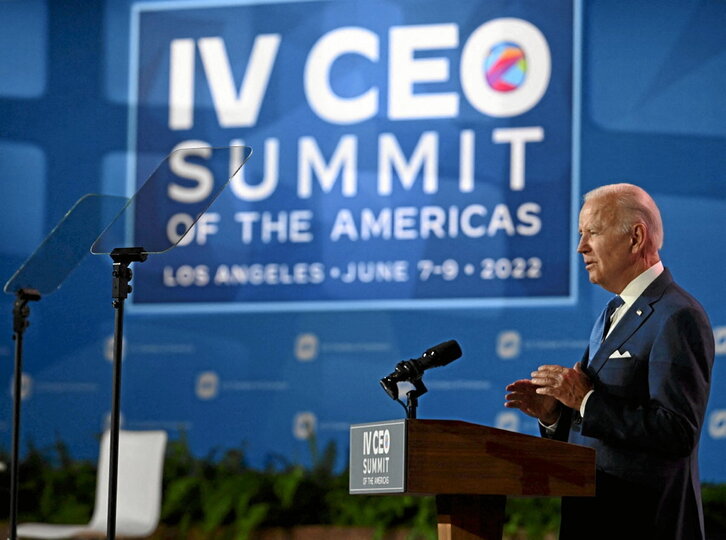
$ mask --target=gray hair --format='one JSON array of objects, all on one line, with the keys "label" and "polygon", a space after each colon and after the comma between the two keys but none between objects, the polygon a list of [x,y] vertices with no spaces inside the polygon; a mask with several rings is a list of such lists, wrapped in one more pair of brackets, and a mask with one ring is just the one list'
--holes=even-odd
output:
[{"label": "gray hair", "polygon": [[647,227],[650,247],[655,253],[662,248],[664,234],[660,212],[655,202],[649,194],[641,188],[632,184],[624,183],[618,183],[599,187],[585,194],[583,200],[588,201],[607,197],[611,199],[615,206],[617,219],[623,233],[628,233],[636,223],[642,223]]}]

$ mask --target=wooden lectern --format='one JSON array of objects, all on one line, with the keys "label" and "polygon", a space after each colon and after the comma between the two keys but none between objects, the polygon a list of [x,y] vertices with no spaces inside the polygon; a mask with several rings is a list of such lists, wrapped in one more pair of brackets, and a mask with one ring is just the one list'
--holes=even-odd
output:
[{"label": "wooden lectern", "polygon": [[403,420],[351,426],[350,493],[359,493],[435,495],[437,508],[438,536],[440,540],[502,539],[506,496],[593,496],[595,492],[595,450],[590,448],[459,421],[407,419]]}]

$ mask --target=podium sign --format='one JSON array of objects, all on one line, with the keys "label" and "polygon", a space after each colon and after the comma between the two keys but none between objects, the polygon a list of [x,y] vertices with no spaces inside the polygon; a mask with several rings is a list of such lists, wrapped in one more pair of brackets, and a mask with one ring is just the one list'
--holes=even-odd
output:
[{"label": "podium sign", "polygon": [[382,422],[351,425],[350,430],[350,457],[349,492],[357,494],[366,493],[403,493],[405,489],[405,462],[406,440],[406,425],[405,420],[394,420]]}]

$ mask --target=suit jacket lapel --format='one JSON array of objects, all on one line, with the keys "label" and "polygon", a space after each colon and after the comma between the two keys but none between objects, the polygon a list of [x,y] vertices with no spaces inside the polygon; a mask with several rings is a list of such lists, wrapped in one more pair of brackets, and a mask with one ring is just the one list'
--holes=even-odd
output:
[{"label": "suit jacket lapel", "polygon": [[673,281],[672,277],[668,269],[664,269],[660,276],[653,281],[629,309],[610,334],[603,342],[588,366],[593,373],[598,373],[607,362],[611,354],[620,349],[623,345],[641,326],[650,316],[654,310],[656,304],[662,296],[665,290]]}]

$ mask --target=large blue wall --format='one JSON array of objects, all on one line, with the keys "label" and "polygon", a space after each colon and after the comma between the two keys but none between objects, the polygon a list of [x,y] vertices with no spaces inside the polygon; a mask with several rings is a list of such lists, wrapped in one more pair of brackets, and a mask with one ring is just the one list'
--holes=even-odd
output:
[{"label": "large blue wall", "polygon": [[[304,462],[310,459],[306,437],[312,425],[321,443],[334,440],[345,463],[349,424],[402,417],[403,409],[384,394],[377,382],[401,360],[415,357],[436,343],[456,338],[465,353],[459,361],[426,374],[429,393],[421,398],[418,417],[460,419],[535,434],[535,421],[503,409],[503,386],[543,363],[572,364],[579,359],[592,323],[607,295],[588,283],[584,270],[576,265],[571,301],[558,304],[491,303],[480,306],[411,308],[319,307],[267,310],[218,305],[205,309],[127,310],[123,370],[123,425],[130,429],[167,429],[173,438],[185,431],[195,453],[241,446],[256,465],[275,455]],[[671,2],[584,1],[575,8],[574,149],[575,198],[598,185],[624,180],[641,185],[653,195],[662,210],[666,231],[662,258],[679,282],[703,302],[714,326],[717,348],[711,399],[701,444],[702,475],[705,480],[726,482],[726,396],[722,361],[726,352],[726,292],[723,269],[726,264],[726,204],[723,187],[726,180],[726,5],[723,1]],[[5,283],[77,199],[87,192],[124,193],[128,173],[132,2],[8,1],[0,3],[0,226],[0,282]],[[89,255],[58,289],[32,305],[24,349],[27,394],[23,402],[23,441],[43,446],[61,438],[77,456],[93,457],[110,406],[113,321],[110,258]],[[9,447],[11,429],[12,295],[0,296],[0,397],[0,444]],[[365,1],[330,0],[364,12]],[[256,148],[250,166],[263,154]],[[525,11],[530,3],[511,3]],[[375,4],[411,4],[403,0]]]}]

